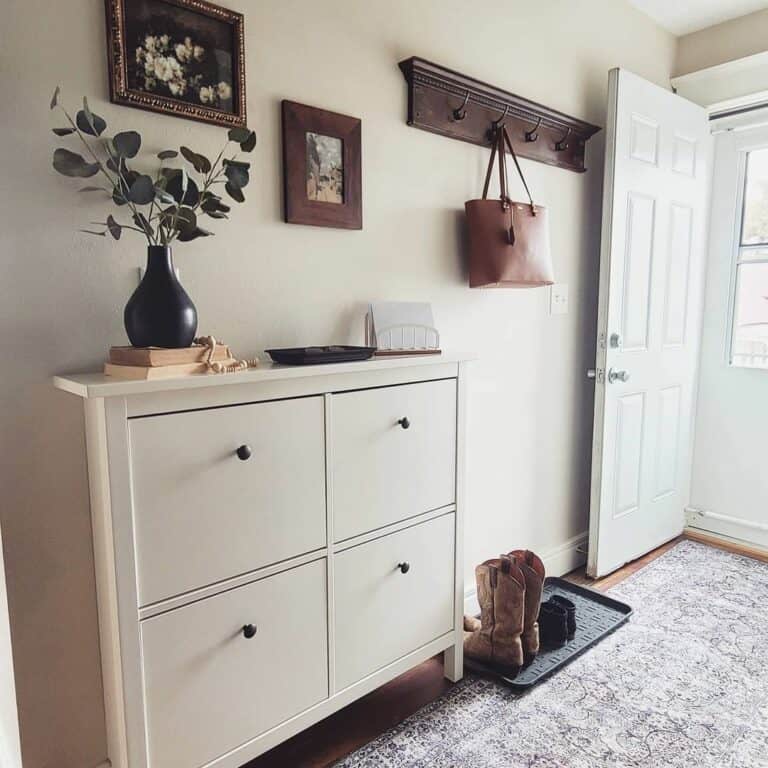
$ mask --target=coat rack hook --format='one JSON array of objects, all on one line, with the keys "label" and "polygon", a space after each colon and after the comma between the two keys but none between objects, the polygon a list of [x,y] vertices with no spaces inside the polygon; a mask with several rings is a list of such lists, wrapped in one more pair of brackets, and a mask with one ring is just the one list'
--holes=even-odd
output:
[{"label": "coat rack hook", "polygon": [[453,116],[454,120],[459,121],[463,121],[466,117],[466,107],[468,103],[470,96],[470,91],[467,91],[463,104],[458,108],[453,110]]},{"label": "coat rack hook", "polygon": [[566,133],[562,139],[558,140],[555,144],[555,150],[559,152],[565,151],[569,146],[567,140],[571,133],[571,128],[568,128]]},{"label": "coat rack hook", "polygon": [[540,126],[542,121],[542,117],[539,117],[536,124],[532,129],[525,131],[525,141],[530,143],[531,142],[536,142],[539,137],[538,130]]},{"label": "coat rack hook", "polygon": [[508,114],[509,110],[509,105],[505,105],[504,110],[502,116],[492,121],[493,129],[496,130],[502,125]]}]

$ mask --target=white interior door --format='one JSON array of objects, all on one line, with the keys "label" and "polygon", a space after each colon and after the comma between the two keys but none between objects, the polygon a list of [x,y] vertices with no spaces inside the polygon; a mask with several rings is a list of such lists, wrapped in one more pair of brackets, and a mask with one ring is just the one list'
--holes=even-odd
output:
[{"label": "white interior door", "polygon": [[610,71],[603,211],[597,357],[594,373],[596,386],[588,574],[601,577],[681,533],[689,493],[695,397],[704,274],[711,139],[705,110],[625,70]]}]

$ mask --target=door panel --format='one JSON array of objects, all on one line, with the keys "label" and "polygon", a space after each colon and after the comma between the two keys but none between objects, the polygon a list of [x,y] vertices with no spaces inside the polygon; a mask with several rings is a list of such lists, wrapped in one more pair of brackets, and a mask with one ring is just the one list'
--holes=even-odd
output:
[{"label": "door panel", "polygon": [[619,398],[617,405],[616,432],[616,469],[614,518],[636,511],[639,504],[640,481],[643,437],[643,419],[645,407],[644,393],[638,393]]},{"label": "door panel", "polygon": [[659,398],[660,402],[656,443],[656,480],[654,501],[663,496],[674,492],[676,484],[676,476],[678,449],[678,439],[680,422],[681,389],[678,385],[661,390]]},{"label": "door panel", "polygon": [[588,573],[593,576],[604,575],[681,533],[689,490],[693,411],[701,315],[710,139],[705,110],[624,70],[610,72],[602,236]]},{"label": "door panel", "polygon": [[667,256],[668,269],[665,314],[664,344],[667,346],[684,344],[687,321],[687,314],[692,227],[693,223],[693,211],[690,206],[674,203],[671,207],[669,248]]},{"label": "door panel", "polygon": [[647,345],[648,331],[650,286],[655,223],[655,199],[630,192],[628,204],[627,231],[622,303],[622,325],[625,349],[645,349]]}]

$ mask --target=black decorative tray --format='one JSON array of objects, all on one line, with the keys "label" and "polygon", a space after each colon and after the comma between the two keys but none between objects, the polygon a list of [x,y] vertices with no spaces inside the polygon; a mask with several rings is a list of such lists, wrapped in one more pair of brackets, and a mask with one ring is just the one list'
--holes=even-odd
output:
[{"label": "black decorative tray", "polygon": [[513,677],[506,676],[490,666],[465,657],[465,667],[483,675],[494,677],[515,690],[526,691],[574,660],[627,621],[633,612],[630,606],[593,589],[573,584],[562,578],[549,577],[545,579],[542,599],[547,600],[552,594],[560,594],[573,601],[576,606],[577,630],[575,636],[562,647],[554,649],[541,648],[536,658]]},{"label": "black decorative tray", "polygon": [[276,363],[288,365],[309,365],[367,360],[372,357],[377,348],[367,347],[336,345],[334,346],[322,346],[274,349],[265,350]]}]

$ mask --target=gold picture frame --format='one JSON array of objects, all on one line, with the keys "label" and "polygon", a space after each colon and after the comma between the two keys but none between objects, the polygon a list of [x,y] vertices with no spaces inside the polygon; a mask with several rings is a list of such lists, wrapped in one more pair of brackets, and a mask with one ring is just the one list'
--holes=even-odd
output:
[{"label": "gold picture frame", "polygon": [[246,103],[244,17],[239,13],[202,0],[105,0],[110,92],[110,99],[114,103],[229,127],[246,125]]}]

